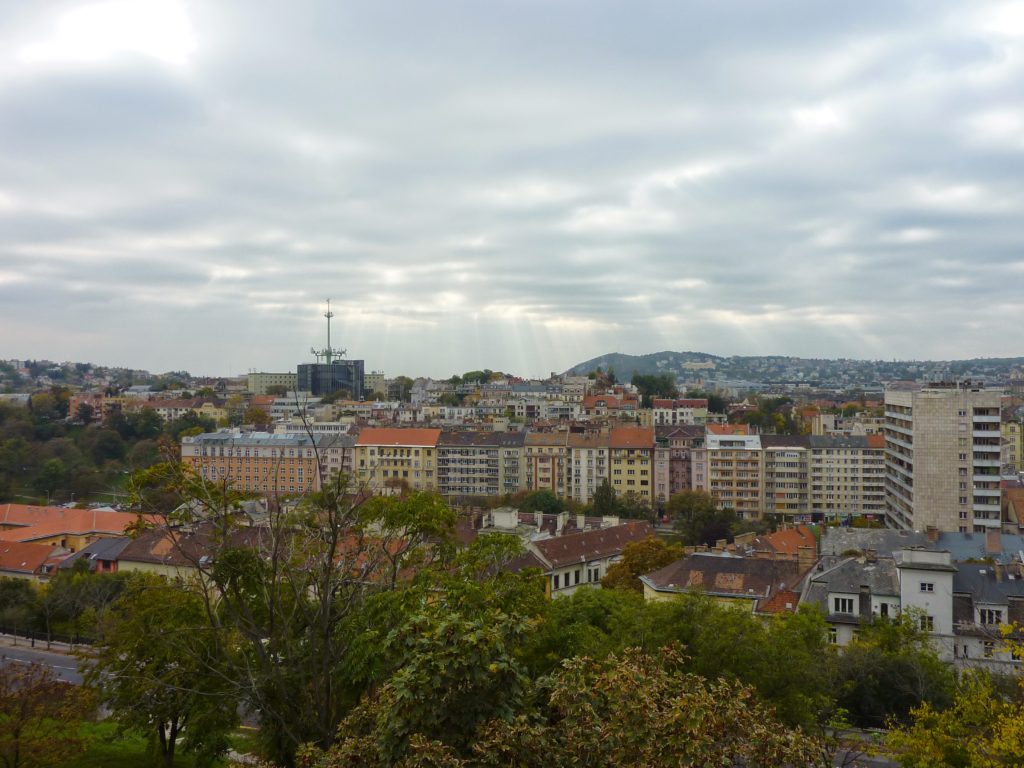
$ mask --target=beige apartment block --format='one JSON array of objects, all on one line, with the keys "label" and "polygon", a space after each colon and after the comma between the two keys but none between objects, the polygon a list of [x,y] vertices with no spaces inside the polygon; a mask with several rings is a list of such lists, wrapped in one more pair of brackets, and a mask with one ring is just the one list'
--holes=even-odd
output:
[{"label": "beige apartment block", "polygon": [[1001,460],[1005,470],[1018,473],[1024,472],[1024,422],[1006,419],[1001,424],[1001,434],[1003,442]]},{"label": "beige apartment block", "polygon": [[979,532],[1000,528],[1001,392],[967,382],[933,384],[915,391],[887,391],[885,395],[885,455],[887,516],[890,525],[900,529],[922,531],[932,526],[942,531]]},{"label": "beige apartment block", "polygon": [[569,482],[570,460],[569,435],[567,431],[539,433],[527,433],[525,437],[524,456],[526,487],[529,491],[550,490],[561,498],[569,496]]},{"label": "beige apartment block", "polygon": [[710,433],[706,436],[704,447],[693,449],[693,488],[707,491],[718,500],[721,507],[734,510],[740,519],[760,519],[762,509],[762,475],[761,438],[755,435],[733,434],[723,435]]},{"label": "beige apartment block", "polygon": [[796,518],[805,519],[810,511],[810,459],[809,440],[806,436],[765,435],[761,437],[763,472],[763,494],[762,515],[769,514],[781,519],[792,520]]},{"label": "beige apartment block", "polygon": [[247,375],[247,390],[254,395],[267,395],[269,387],[285,387],[287,391],[294,391],[297,386],[297,373],[279,372],[254,372]]},{"label": "beige apartment block", "polygon": [[885,438],[881,434],[853,436],[810,436],[809,441],[811,452],[811,513],[814,520],[839,520],[849,517],[869,516],[879,520],[884,519],[886,507],[885,480]]},{"label": "beige apartment block", "polygon": [[507,493],[515,493],[521,490],[522,462],[524,434],[520,432],[485,432],[456,431],[442,433],[437,443],[437,452],[439,492],[447,497],[474,496],[495,496]]}]

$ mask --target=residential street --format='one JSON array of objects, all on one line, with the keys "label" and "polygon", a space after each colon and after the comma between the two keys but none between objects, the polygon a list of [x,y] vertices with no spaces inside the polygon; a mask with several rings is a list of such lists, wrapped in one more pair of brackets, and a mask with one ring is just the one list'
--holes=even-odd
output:
[{"label": "residential street", "polygon": [[66,653],[45,650],[45,643],[38,643],[36,648],[30,647],[29,641],[23,638],[19,638],[17,647],[13,645],[13,640],[10,636],[0,635],[0,664],[29,664],[33,662],[39,662],[52,668],[60,679],[79,685],[82,681],[82,675],[80,671],[80,661],[75,657]]}]

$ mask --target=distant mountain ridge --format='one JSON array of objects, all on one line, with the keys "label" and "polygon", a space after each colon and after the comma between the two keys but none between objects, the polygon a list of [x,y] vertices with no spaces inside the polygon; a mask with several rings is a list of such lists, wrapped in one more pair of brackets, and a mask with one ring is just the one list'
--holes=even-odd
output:
[{"label": "distant mountain ridge", "polygon": [[802,358],[790,356],[719,356],[708,353],[687,351],[663,351],[641,355],[608,353],[574,365],[565,372],[569,375],[584,375],[600,367],[605,371],[613,369],[619,381],[629,381],[634,372],[644,375],[666,373],[686,379],[731,380],[758,382],[806,382],[810,384],[857,386],[877,385],[881,382],[897,380],[940,380],[973,378],[988,382],[1005,382],[1014,371],[1024,371],[1024,357],[939,361],[898,361]]}]

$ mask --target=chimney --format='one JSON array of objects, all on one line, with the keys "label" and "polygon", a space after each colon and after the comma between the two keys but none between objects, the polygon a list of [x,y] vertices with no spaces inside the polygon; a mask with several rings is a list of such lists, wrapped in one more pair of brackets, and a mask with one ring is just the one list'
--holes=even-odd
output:
[{"label": "chimney", "polygon": [[928,542],[933,544],[937,542],[939,533],[938,528],[934,526],[928,526],[926,530]]},{"label": "chimney", "polygon": [[871,609],[871,591],[869,585],[860,585],[859,604],[859,616],[866,618],[870,618],[872,614]]},{"label": "chimney", "polygon": [[994,571],[996,582],[1002,582],[1004,578],[1004,565],[1000,562],[997,561],[994,565]]},{"label": "chimney", "polygon": [[877,550],[873,549],[865,549],[864,552],[866,562],[871,563],[877,563]]},{"label": "chimney", "polygon": [[568,512],[560,512],[556,517],[556,523],[555,534],[560,535],[563,531],[566,524],[568,522],[569,514]]},{"label": "chimney", "polygon": [[579,531],[584,531],[586,528],[586,518],[584,514],[578,514],[576,517],[576,525]]},{"label": "chimney", "polygon": [[987,531],[986,536],[986,545],[985,550],[987,554],[996,554],[1002,552],[1001,530],[997,529]]},{"label": "chimney", "polygon": [[717,551],[725,551],[728,543],[727,539],[718,539],[715,543],[714,549]]},{"label": "chimney", "polygon": [[798,570],[802,572],[812,567],[817,559],[814,546],[804,545],[798,547]]}]

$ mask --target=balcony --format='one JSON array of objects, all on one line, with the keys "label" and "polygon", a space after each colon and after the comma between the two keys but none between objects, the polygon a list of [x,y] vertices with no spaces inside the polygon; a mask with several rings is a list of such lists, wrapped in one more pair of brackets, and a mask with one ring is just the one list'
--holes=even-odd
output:
[{"label": "balcony", "polygon": [[975,414],[971,417],[974,423],[989,423],[1000,424],[1001,418],[998,414],[984,415]]}]

